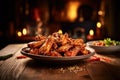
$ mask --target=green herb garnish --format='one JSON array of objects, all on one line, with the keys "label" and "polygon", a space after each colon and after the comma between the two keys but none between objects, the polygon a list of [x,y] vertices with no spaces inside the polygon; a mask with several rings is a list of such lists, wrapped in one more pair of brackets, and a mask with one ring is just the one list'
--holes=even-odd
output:
[{"label": "green herb garnish", "polygon": [[111,40],[111,38],[107,38],[103,40],[105,45],[106,46],[110,46],[115,45],[113,46],[117,45],[120,45],[120,41]]}]

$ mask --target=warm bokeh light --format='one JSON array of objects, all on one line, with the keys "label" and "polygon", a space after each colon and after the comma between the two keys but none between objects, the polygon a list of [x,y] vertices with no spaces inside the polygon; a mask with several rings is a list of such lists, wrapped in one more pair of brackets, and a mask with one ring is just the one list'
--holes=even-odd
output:
[{"label": "warm bokeh light", "polygon": [[36,21],[39,22],[40,20],[39,16],[37,19],[36,17]]},{"label": "warm bokeh light", "polygon": [[19,31],[18,30],[17,34],[20,38],[22,35],[23,34]]},{"label": "warm bokeh light", "polygon": [[103,16],[105,15],[104,11],[100,11],[102,10],[98,11],[98,15]]},{"label": "warm bokeh light", "polygon": [[58,33],[62,34],[62,30],[60,29],[59,31],[58,29]]},{"label": "warm bokeh light", "polygon": [[101,28],[101,23],[99,22],[97,22],[97,28]]},{"label": "warm bokeh light", "polygon": [[22,31],[23,35],[27,35],[27,29],[25,28],[24,27]]},{"label": "warm bokeh light", "polygon": [[89,35],[93,36],[94,34],[94,30],[91,29],[89,32]]},{"label": "warm bokeh light", "polygon": [[67,7],[68,7],[67,11],[68,9],[67,14],[67,16],[70,21],[74,21],[74,20],[77,16],[77,10],[80,4],[80,3],[76,1],[77,2],[73,1],[75,2],[69,2]]},{"label": "warm bokeh light", "polygon": [[34,8],[33,12],[34,12],[33,16],[36,21],[40,21],[40,12],[39,8]]},{"label": "warm bokeh light", "polygon": [[103,11],[99,10],[101,11],[98,11],[98,15],[103,15]]}]

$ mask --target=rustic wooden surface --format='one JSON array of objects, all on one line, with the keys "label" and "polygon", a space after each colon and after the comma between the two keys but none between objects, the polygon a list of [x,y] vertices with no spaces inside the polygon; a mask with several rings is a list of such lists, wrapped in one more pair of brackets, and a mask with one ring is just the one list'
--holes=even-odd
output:
[{"label": "rustic wooden surface", "polygon": [[24,44],[11,44],[7,46],[4,49],[0,50],[0,56],[7,54],[14,54],[13,56],[5,60],[0,60],[0,80],[120,80],[120,52],[118,52],[110,54],[102,55],[104,54],[95,54],[96,57],[100,59],[96,60],[91,60],[91,58],[86,61],[81,61],[75,64],[68,64],[70,65],[62,64],[58,64],[60,65],[54,64],[46,64],[39,61],[36,61],[30,58],[17,59],[17,57],[22,55],[20,52],[22,48],[26,47],[28,45]]}]

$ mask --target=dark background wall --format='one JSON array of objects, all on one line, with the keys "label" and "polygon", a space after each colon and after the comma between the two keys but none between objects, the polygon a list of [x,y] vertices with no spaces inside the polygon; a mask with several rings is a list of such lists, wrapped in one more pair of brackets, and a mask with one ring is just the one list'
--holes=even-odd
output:
[{"label": "dark background wall", "polygon": [[[11,23],[12,22],[16,29],[18,26],[19,25],[20,25],[19,19],[18,22],[16,18],[18,16],[19,18],[19,12],[17,12],[17,10],[19,6],[17,5],[22,4],[23,4],[23,7],[26,1],[27,1],[32,5],[31,8],[34,7],[36,7],[35,3],[36,4],[37,4],[38,7],[39,3],[37,2],[43,3],[45,4],[46,2],[49,7],[48,11],[50,11],[51,11],[51,6],[50,6],[52,2],[52,5],[54,5],[54,3],[57,3],[57,0],[44,0],[46,1],[42,0],[34,0],[36,1],[32,0],[1,0],[0,3],[0,48],[2,48],[6,45],[10,43],[16,43],[15,40],[11,39],[14,38],[14,34],[12,37],[11,35],[9,31],[10,31],[10,27]],[[119,0],[109,0],[111,1],[111,5],[109,6],[108,7],[108,8],[111,7],[110,10],[111,8],[113,12],[112,13],[113,18],[112,19],[112,30],[113,28],[112,35],[113,33],[112,37],[117,40],[120,40],[120,11],[119,9],[120,5],[118,1]],[[97,3],[97,0],[90,0],[92,1],[88,0],[82,0],[85,4],[85,1],[88,2],[93,3],[91,2],[96,1]],[[65,0],[63,0],[63,2],[64,4],[64,1],[66,2],[65,3],[70,0]],[[107,22],[108,21],[104,22],[107,23],[108,26],[109,22],[110,21]],[[61,9],[63,7],[57,7]],[[99,2],[102,0],[98,0],[98,3]],[[51,16],[50,12],[49,12],[50,17]],[[49,20],[52,20],[51,17],[50,18]],[[51,23],[55,23],[54,21]],[[77,0],[80,1],[81,1],[81,0]],[[58,1],[61,2],[62,2],[62,1]],[[57,6],[59,6],[58,4]],[[24,18],[23,20],[25,20]],[[48,21],[50,22],[52,21]]]}]

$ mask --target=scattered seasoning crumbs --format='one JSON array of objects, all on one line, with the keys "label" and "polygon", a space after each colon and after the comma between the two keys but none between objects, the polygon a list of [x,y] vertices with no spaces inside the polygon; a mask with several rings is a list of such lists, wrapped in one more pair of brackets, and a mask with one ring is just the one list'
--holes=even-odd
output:
[{"label": "scattered seasoning crumbs", "polygon": [[63,73],[67,72],[67,71],[76,73],[79,72],[84,71],[85,70],[85,66],[81,66],[75,65],[76,66],[72,66],[65,68],[60,68],[59,71]]}]

